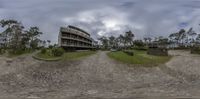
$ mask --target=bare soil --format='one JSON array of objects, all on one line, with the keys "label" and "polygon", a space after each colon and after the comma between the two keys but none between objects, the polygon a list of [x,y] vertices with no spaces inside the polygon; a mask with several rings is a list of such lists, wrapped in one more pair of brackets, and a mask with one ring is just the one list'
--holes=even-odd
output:
[{"label": "bare soil", "polygon": [[101,51],[94,55],[85,58],[80,60],[51,62],[46,62],[35,60],[30,55],[22,56],[15,58],[9,59],[11,58],[0,57],[0,99],[20,99],[18,98],[26,99],[39,99],[91,99],[96,98],[101,99],[120,98],[149,97],[147,98],[156,97],[189,97],[191,98],[200,97],[200,55],[193,55],[186,51],[179,51],[170,51],[170,54],[174,56],[168,63],[155,67],[150,68],[125,64],[116,61],[107,57],[106,52],[101,52]]}]

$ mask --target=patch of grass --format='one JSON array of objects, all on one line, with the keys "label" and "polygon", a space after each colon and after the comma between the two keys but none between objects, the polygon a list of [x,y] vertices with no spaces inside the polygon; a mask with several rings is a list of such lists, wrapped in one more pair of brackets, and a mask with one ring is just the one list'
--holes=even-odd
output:
[{"label": "patch of grass", "polygon": [[[50,61],[65,60],[71,60],[80,59],[80,58],[88,56],[97,53],[94,51],[83,51],[79,52],[69,52],[63,53],[65,54],[59,57],[56,57],[48,53],[43,54],[45,53],[38,53],[33,57],[39,60]],[[49,51],[48,49],[47,52]]]},{"label": "patch of grass", "polygon": [[4,55],[7,57],[12,58],[17,57],[22,55],[26,55],[30,54],[34,52],[33,50],[28,50],[24,51],[20,51],[22,52],[16,54],[10,53],[7,51],[8,52]]},{"label": "patch of grass", "polygon": [[146,54],[146,51],[136,50],[134,50],[134,56],[130,56],[125,53],[121,51],[117,52],[112,52],[108,53],[108,56],[112,58],[125,63],[134,64],[147,65],[149,66],[161,64],[166,62],[170,60],[171,58],[171,56],[155,56]]},{"label": "patch of grass", "polygon": [[87,56],[91,55],[96,53],[96,51],[82,51],[78,52],[68,52],[63,55],[63,60],[72,60],[81,58]]},{"label": "patch of grass", "polygon": [[52,56],[46,53],[45,54],[39,53],[38,53],[32,57],[36,58],[35,59],[47,61],[54,61],[62,59],[62,55],[61,57],[58,57]]}]

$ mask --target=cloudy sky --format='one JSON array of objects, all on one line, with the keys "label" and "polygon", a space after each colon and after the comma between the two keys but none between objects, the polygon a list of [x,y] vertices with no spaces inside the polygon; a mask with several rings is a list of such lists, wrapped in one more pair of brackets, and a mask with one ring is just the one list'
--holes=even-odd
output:
[{"label": "cloudy sky", "polygon": [[200,33],[200,25],[199,27],[200,19],[200,0],[0,0],[0,19],[15,19],[23,23],[27,28],[31,26],[39,26],[42,32],[45,32],[41,39],[49,39],[53,42],[57,42],[58,32],[59,34],[59,28],[62,26],[72,25],[77,26],[89,32],[95,39],[101,36],[107,36],[114,35],[116,36],[123,33],[128,30],[132,30],[135,34],[138,39],[149,36],[152,37],[161,35],[166,36],[171,33],[177,31],[182,28],[188,29],[189,27],[193,27],[196,32]]}]

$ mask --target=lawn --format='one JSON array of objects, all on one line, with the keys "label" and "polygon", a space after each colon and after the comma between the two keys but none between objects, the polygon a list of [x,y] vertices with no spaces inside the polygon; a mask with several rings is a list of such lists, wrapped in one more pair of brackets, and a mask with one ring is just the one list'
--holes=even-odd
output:
[{"label": "lawn", "polygon": [[121,51],[115,52],[110,52],[109,51],[108,56],[114,59],[125,63],[134,64],[149,65],[147,66],[151,65],[155,65],[162,64],[170,60],[171,58],[171,56],[155,56],[146,54],[146,51],[134,50],[134,56],[130,56],[125,53]]},{"label": "lawn", "polygon": [[65,60],[71,60],[80,59],[80,58],[88,56],[97,53],[94,51],[82,51],[78,52],[69,52],[63,53],[65,54],[59,57],[57,57],[50,55],[47,53],[44,54],[38,53],[33,57],[40,60],[50,61]]},{"label": "lawn", "polygon": [[5,56],[9,58],[12,58],[24,55],[26,55],[30,54],[34,52],[33,50],[26,50],[28,51],[23,51],[17,54],[13,54],[8,52],[4,53],[4,57]]},{"label": "lawn", "polygon": [[47,54],[38,53],[34,56],[33,57],[40,60],[50,61],[54,61],[62,59],[62,57],[55,57],[46,53]]}]

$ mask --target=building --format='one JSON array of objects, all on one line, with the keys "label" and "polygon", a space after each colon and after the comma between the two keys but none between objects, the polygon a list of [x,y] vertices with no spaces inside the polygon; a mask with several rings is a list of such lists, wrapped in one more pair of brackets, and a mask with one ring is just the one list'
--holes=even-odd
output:
[{"label": "building", "polygon": [[62,27],[60,28],[59,39],[59,46],[62,47],[67,50],[81,50],[88,49],[92,49],[95,47],[91,44],[93,44],[92,41],[93,43],[92,37],[91,39],[90,34],[79,28],[74,26],[67,26],[69,27],[64,28],[66,27]]}]

